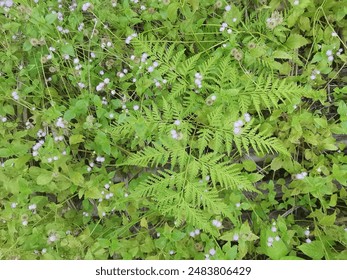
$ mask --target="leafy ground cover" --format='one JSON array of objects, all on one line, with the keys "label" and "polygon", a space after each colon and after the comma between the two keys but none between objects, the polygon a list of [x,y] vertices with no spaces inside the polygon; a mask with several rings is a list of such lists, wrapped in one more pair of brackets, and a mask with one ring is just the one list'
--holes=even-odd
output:
[{"label": "leafy ground cover", "polygon": [[14,1],[0,1],[0,28],[1,32],[0,61],[0,259],[347,259],[347,189],[347,103],[346,68],[347,0],[244,1],[155,0],[141,1]]}]

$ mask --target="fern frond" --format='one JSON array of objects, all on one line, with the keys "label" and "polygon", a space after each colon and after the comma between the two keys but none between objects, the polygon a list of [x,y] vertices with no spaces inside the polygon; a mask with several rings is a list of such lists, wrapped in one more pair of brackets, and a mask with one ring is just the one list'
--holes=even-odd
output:
[{"label": "fern frond", "polygon": [[126,160],[124,164],[127,165],[132,165],[144,167],[150,166],[153,167],[157,167],[162,164],[164,164],[168,161],[169,155],[169,154],[166,149],[162,146],[154,143],[154,147],[147,147],[143,150],[138,152],[137,153],[132,155]]}]

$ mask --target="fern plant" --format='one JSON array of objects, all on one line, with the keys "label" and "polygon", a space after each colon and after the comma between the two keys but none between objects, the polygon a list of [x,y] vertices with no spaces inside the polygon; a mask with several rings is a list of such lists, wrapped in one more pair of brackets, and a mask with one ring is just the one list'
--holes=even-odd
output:
[{"label": "fern plant", "polygon": [[[211,223],[213,217],[220,216],[232,218],[228,207],[221,196],[236,191],[258,191],[254,183],[263,177],[257,173],[253,176],[242,172],[242,166],[238,163],[244,153],[249,154],[263,155],[271,153],[278,153],[286,158],[290,156],[283,144],[267,130],[262,128],[261,123],[264,112],[273,110],[282,103],[291,104],[300,96],[310,94],[310,92],[285,79],[281,80],[272,76],[247,72],[228,54],[222,52],[218,49],[209,53],[190,54],[178,44],[154,43],[155,39],[142,36],[133,41],[134,53],[139,55],[146,53],[148,57],[147,65],[156,61],[159,66],[152,72],[146,71],[146,64],[134,64],[133,69],[137,73],[134,94],[131,98],[142,104],[140,110],[130,111],[110,130],[114,143],[120,143],[124,139],[134,139],[129,148],[131,152],[127,160],[118,165],[124,165],[143,168],[151,167],[156,170],[140,182],[133,191],[135,196],[148,202],[147,207],[165,217],[176,221],[177,225],[186,223],[214,234],[218,233]],[[137,91],[142,85],[141,79],[150,78],[160,81],[165,80],[167,83],[160,87],[153,86]]]}]

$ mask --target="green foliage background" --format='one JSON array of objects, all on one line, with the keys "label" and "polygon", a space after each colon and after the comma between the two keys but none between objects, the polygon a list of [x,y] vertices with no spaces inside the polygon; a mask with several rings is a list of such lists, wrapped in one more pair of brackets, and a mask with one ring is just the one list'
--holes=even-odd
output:
[{"label": "green foliage background", "polygon": [[347,1],[208,1],[191,0],[183,1],[93,1],[89,2],[73,1],[23,1],[7,4],[0,2],[0,28],[2,39],[0,49],[0,259],[347,259],[346,203],[347,169],[346,142],[347,136],[346,73]]}]

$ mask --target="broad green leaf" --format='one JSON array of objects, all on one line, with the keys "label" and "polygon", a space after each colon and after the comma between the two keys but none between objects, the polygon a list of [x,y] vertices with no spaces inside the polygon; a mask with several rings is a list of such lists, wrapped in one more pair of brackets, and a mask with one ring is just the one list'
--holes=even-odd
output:
[{"label": "broad green leaf", "polygon": [[51,172],[45,172],[41,174],[37,177],[36,181],[38,185],[46,185],[52,181],[53,177],[53,173]]},{"label": "broad green leaf", "polygon": [[77,144],[83,142],[84,142],[84,135],[76,134],[78,135],[71,135],[69,139],[70,146],[71,145]]},{"label": "broad green leaf", "polygon": [[335,223],[336,217],[336,212],[335,212],[331,215],[325,215],[321,218],[319,220],[319,224],[323,226],[331,226]]},{"label": "broad green leaf", "polygon": [[70,171],[69,176],[69,177],[73,183],[74,184],[80,186],[82,186],[84,182],[84,178],[82,174],[78,172],[74,171]]},{"label": "broad green leaf", "polygon": [[70,44],[64,44],[61,49],[62,53],[63,54],[67,54],[74,57],[75,56],[75,52],[73,46]]},{"label": "broad green leaf", "polygon": [[97,146],[101,148],[101,150],[107,154],[108,155],[110,155],[111,150],[110,141],[106,134],[104,132],[100,131],[99,130],[95,138],[95,142]]},{"label": "broad green leaf", "polygon": [[288,48],[293,49],[297,49],[303,46],[308,44],[309,42],[306,38],[301,35],[295,33],[290,35],[285,44]]},{"label": "broad green leaf", "polygon": [[244,160],[242,163],[245,170],[250,171],[250,172],[255,171],[257,167],[256,164],[253,160]]},{"label": "broad green leaf", "polygon": [[177,18],[177,14],[179,5],[179,3],[175,2],[171,2],[173,3],[170,3],[167,10],[168,18],[171,22],[175,22]]},{"label": "broad green leaf", "polygon": [[304,254],[310,257],[315,260],[320,260],[323,258],[324,254],[324,248],[323,243],[317,240],[315,240],[310,243],[306,243],[299,246],[298,247]]}]

